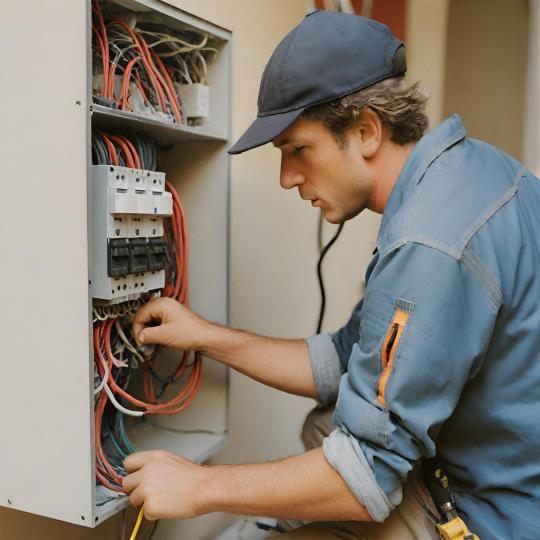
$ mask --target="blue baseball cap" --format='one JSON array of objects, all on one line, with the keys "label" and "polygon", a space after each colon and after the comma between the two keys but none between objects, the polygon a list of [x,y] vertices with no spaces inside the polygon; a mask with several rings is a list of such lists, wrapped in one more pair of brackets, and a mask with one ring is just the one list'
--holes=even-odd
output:
[{"label": "blue baseball cap", "polygon": [[309,107],[336,99],[360,90],[385,79],[403,75],[406,71],[405,49],[403,43],[396,38],[386,26],[369,18],[337,12],[315,10],[307,15],[280,43],[273,53],[264,70],[259,89],[257,118],[228,152],[232,154],[238,154],[268,143],[285,130]]}]

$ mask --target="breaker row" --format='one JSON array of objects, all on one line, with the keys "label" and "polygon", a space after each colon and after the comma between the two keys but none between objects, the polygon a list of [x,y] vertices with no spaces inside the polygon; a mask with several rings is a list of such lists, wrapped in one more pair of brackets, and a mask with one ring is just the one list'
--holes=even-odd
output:
[{"label": "breaker row", "polygon": [[134,239],[112,239],[108,241],[107,270],[110,277],[124,276],[130,274],[143,273],[147,271],[153,271],[165,269],[166,257],[166,246],[163,238],[136,238]]}]

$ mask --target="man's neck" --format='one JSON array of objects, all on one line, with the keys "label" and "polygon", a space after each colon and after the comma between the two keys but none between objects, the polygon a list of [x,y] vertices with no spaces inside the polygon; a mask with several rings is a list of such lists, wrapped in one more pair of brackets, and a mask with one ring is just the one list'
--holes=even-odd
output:
[{"label": "man's neck", "polygon": [[382,214],[383,213],[393,188],[403,168],[408,157],[416,144],[412,143],[404,145],[399,145],[389,141],[385,141],[371,164],[373,172],[373,188],[369,202],[368,208],[377,213]]}]

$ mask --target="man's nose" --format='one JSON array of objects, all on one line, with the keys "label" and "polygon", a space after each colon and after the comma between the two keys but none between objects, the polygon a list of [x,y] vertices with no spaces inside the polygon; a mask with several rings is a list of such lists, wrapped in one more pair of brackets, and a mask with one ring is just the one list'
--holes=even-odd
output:
[{"label": "man's nose", "polygon": [[281,166],[280,177],[280,184],[282,188],[286,189],[290,189],[300,185],[304,182],[305,178],[301,171],[294,167],[284,164],[282,160]]}]

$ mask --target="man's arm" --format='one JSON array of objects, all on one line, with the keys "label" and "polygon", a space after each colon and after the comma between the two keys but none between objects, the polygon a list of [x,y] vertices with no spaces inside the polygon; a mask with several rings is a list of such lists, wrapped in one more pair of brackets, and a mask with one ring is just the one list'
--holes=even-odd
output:
[{"label": "man's arm", "polygon": [[298,456],[275,462],[251,465],[202,466],[163,451],[137,453],[126,458],[124,465],[129,475],[124,479],[123,486],[130,494],[130,502],[137,507],[143,505],[147,519],[174,518],[189,518],[217,511],[247,515],[260,515],[307,520],[347,520],[372,521],[364,505],[359,503],[340,476],[329,464],[320,448]]},{"label": "man's arm", "polygon": [[139,310],[133,322],[133,334],[142,345],[158,344],[185,350],[198,350],[207,356],[219,361],[252,378],[267,385],[290,393],[317,399],[317,393],[307,345],[303,339],[290,340],[270,338],[224,327],[220,325],[208,322],[172,299],[161,298],[148,303]]}]

